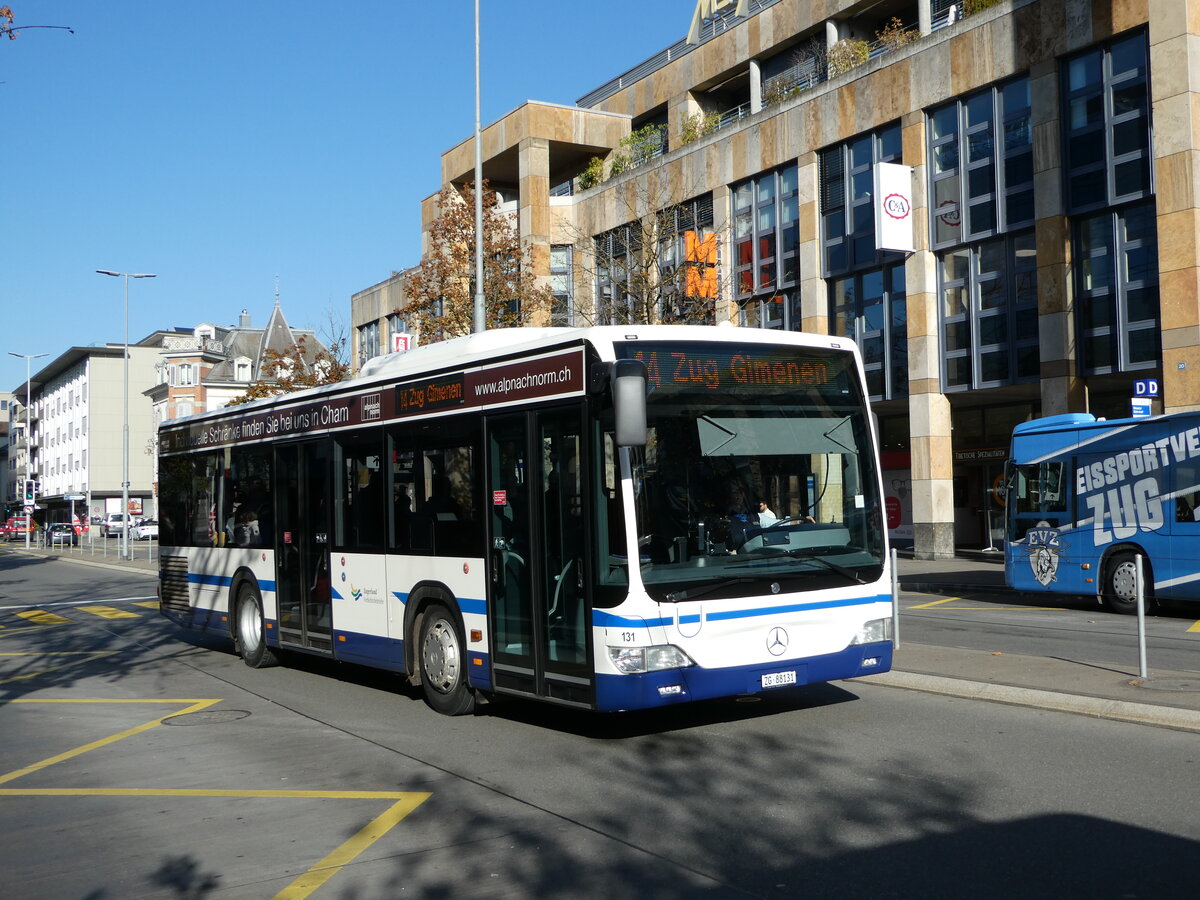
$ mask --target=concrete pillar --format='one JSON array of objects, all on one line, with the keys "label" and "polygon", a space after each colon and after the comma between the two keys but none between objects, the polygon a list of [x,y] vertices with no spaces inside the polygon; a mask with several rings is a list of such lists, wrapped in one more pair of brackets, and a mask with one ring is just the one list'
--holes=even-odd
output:
[{"label": "concrete pillar", "polygon": [[[529,137],[522,140],[518,146],[518,169],[519,183],[518,218],[522,247],[537,283],[548,288],[550,284],[550,247],[551,215],[549,203],[549,141],[544,138]],[[547,324],[540,321],[530,324]]]},{"label": "concrete pillar", "polygon": [[1162,394],[1165,413],[1200,409],[1200,76],[1200,0],[1149,0],[1149,34],[1151,93],[1154,124],[1154,148],[1163,375]]},{"label": "concrete pillar", "polygon": [[947,397],[941,393],[940,350],[936,256],[929,248],[928,174],[927,169],[924,117],[920,110],[902,116],[903,163],[914,167],[913,191],[914,251],[906,260],[907,313],[909,376],[909,405],[912,513],[914,534],[914,555],[922,560],[954,557],[953,457],[951,431],[951,409]]},{"label": "concrete pillar", "polygon": [[932,29],[932,0],[918,0],[918,18],[919,30],[921,35],[928,35]]},{"label": "concrete pillar", "polygon": [[750,110],[752,114],[758,112],[763,108],[762,93],[762,86],[761,63],[756,59],[750,59],[749,64]]},{"label": "concrete pillar", "polygon": [[822,266],[820,239],[819,156],[815,151],[800,156],[797,162],[799,232],[798,264],[801,299],[801,330],[816,333],[829,333],[829,303],[825,279],[821,278]]}]

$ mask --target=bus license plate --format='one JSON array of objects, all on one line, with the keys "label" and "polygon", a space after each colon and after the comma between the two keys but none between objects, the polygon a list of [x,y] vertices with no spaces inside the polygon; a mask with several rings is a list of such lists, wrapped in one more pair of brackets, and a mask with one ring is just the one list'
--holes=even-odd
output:
[{"label": "bus license plate", "polygon": [[761,687],[765,689],[775,687],[796,684],[797,680],[797,675],[795,671],[785,671],[781,672],[768,673],[761,676]]}]

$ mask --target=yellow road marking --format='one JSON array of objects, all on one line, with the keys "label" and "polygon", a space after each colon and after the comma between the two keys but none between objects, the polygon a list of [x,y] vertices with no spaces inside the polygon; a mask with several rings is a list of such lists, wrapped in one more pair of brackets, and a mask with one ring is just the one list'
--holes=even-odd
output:
[{"label": "yellow road marking", "polygon": [[72,620],[43,610],[23,610],[15,613],[20,617],[39,625],[67,624]]},{"label": "yellow road marking", "polygon": [[185,703],[192,704],[180,712],[168,712],[148,722],[68,751],[0,776],[0,784],[4,784],[52,765],[81,755],[92,750],[107,746],[123,739],[149,730],[160,725],[165,718],[174,715],[182,715],[201,710],[220,702],[220,699],[194,700],[119,700],[115,701],[101,700],[24,700],[18,699],[6,702],[20,703],[24,702],[101,703],[148,703],[171,704]]},{"label": "yellow road marking", "polygon": [[149,601],[136,601],[133,605],[139,606],[151,609],[158,609],[160,605],[159,600],[153,600]]},{"label": "yellow road marking", "polygon": [[91,797],[182,797],[250,799],[311,799],[386,800],[417,801],[412,808],[432,795],[426,792],[409,792],[253,789],[181,789],[159,788],[40,788],[36,789],[0,788],[0,796]]},{"label": "yellow road marking", "polygon": [[91,606],[79,606],[78,609],[107,619],[132,618],[138,618],[139,614],[108,606],[95,605]]},{"label": "yellow road marking", "polygon": [[303,900],[389,831],[431,795],[427,793],[412,793],[375,818],[349,839],[317,863],[285,889],[277,894],[273,900]]},{"label": "yellow road marking", "polygon": [[1198,621],[1186,630],[1190,633],[1200,633],[1200,621]]},{"label": "yellow road marking", "polygon": [[925,609],[935,607],[947,603],[958,601],[963,598],[957,597],[951,597],[922,604],[909,607],[907,609]]}]

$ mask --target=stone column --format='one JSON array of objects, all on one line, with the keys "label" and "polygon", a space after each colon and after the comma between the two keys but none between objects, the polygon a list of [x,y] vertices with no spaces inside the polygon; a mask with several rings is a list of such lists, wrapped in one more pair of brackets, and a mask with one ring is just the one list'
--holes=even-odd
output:
[{"label": "stone column", "polygon": [[[529,137],[521,140],[518,146],[518,167],[519,185],[518,218],[522,247],[538,284],[548,288],[550,284],[550,242],[551,220],[549,201],[549,141],[544,138]],[[545,321],[536,321],[529,324],[549,324]]]},{"label": "stone column", "polygon": [[906,113],[901,122],[903,137],[903,163],[913,166],[913,219],[915,252],[908,257],[906,267],[909,380],[909,412],[912,514],[914,533],[914,555],[922,560],[954,557],[953,458],[951,432],[951,407],[940,388],[940,348],[936,256],[929,248],[928,176],[923,112]]},{"label": "stone column", "polygon": [[1151,96],[1153,106],[1158,245],[1163,366],[1162,394],[1165,413],[1200,409],[1200,36],[1200,0],[1150,0],[1149,33]]},{"label": "stone column", "polygon": [[801,331],[829,334],[829,304],[826,283],[822,276],[822,260],[820,242],[819,165],[819,155],[815,152],[809,152],[801,155],[797,161],[797,192],[799,223],[799,243],[797,259],[801,297]]},{"label": "stone column", "polygon": [[750,110],[752,114],[758,112],[763,108],[762,93],[762,86],[761,63],[756,59],[750,59],[749,66]]}]

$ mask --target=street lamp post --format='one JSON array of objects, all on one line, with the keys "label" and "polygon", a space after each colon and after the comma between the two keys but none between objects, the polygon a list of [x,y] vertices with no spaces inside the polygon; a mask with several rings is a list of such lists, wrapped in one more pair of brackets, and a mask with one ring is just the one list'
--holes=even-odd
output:
[{"label": "street lamp post", "polygon": [[[26,415],[25,440],[25,481],[26,485],[31,479],[31,463],[32,445],[30,427],[31,379],[30,366],[32,359],[44,357],[49,354],[25,354],[9,351],[9,355],[25,359],[27,364],[26,395],[25,411]],[[27,509],[25,517],[26,521],[25,535],[26,541],[26,549],[30,550],[33,518],[31,509]]]},{"label": "street lamp post", "polygon": [[126,273],[109,270],[95,270],[98,274],[124,278],[124,341],[123,424],[122,447],[122,512],[123,522],[120,555],[122,559],[130,559],[129,544],[130,518],[129,511],[129,335],[128,327],[129,313],[129,278],[155,278],[156,274],[144,273]]}]

